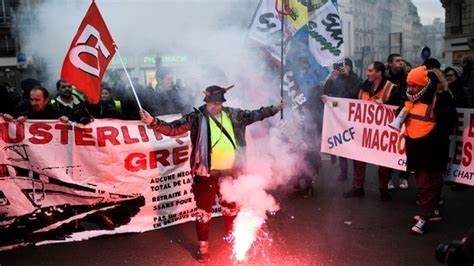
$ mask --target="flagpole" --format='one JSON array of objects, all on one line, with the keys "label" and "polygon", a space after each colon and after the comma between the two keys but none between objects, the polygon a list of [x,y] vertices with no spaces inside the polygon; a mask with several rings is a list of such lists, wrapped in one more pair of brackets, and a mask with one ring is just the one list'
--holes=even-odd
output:
[{"label": "flagpole", "polygon": [[[280,52],[281,66],[280,65],[281,70],[280,77],[281,82],[280,90],[281,102],[283,102],[284,92],[283,88],[284,74],[284,26],[285,16],[289,15],[290,7],[290,2],[287,0],[281,0],[281,10],[278,10],[278,0],[276,0],[275,3],[275,9],[281,16],[281,48]],[[281,111],[281,119],[283,119],[283,108]]]},{"label": "flagpole", "polygon": [[[281,17],[281,61],[281,71],[280,76],[281,74],[280,90],[281,102],[283,102],[283,97],[284,95],[283,90],[284,70],[284,20],[285,16],[282,12]],[[283,108],[280,112],[281,116],[281,121],[283,118]],[[284,10],[284,0],[282,0],[282,10]]]},{"label": "flagpole", "polygon": [[114,43],[115,50],[117,54],[125,72],[132,89],[134,95],[140,110],[140,111],[143,110],[143,109],[140,102],[133,84],[131,80],[130,76],[126,68],[122,58],[119,52],[118,48]]}]

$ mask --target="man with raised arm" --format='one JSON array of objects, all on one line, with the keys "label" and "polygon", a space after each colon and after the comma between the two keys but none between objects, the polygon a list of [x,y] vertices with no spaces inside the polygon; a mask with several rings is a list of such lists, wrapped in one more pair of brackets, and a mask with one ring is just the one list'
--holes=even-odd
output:
[{"label": "man with raised arm", "polygon": [[191,132],[192,151],[190,157],[191,170],[193,177],[193,191],[197,207],[196,220],[196,226],[199,243],[197,258],[199,262],[209,262],[208,241],[209,226],[211,218],[211,209],[215,202],[215,196],[218,195],[224,221],[226,236],[230,236],[233,228],[233,223],[238,211],[238,206],[233,202],[227,202],[223,200],[219,189],[220,179],[229,176],[236,178],[244,171],[246,141],[245,136],[246,126],[274,115],[283,109],[283,102],[270,106],[261,108],[253,111],[227,107],[222,106],[225,101],[224,94],[232,87],[224,88],[215,85],[206,88],[204,92],[206,104],[185,115],[179,119],[168,123],[150,115],[147,111],[140,111],[141,120],[162,134],[170,136],[177,136],[189,131]]}]

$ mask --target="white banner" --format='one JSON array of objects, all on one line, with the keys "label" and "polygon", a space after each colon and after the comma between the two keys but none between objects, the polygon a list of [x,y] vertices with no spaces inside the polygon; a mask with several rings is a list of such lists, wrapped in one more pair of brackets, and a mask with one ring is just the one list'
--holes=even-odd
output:
[{"label": "white banner", "polygon": [[342,30],[342,24],[335,4],[331,1],[326,1],[328,2],[309,14],[308,23],[309,47],[311,52],[318,63],[325,67],[330,67],[334,63],[342,61],[344,56],[344,50]]},{"label": "white banner", "polygon": [[281,44],[281,19],[275,8],[275,0],[260,0],[260,1],[256,10],[248,33],[248,37],[253,40],[264,46],[273,57],[278,60],[281,60],[280,56]]},{"label": "white banner", "polygon": [[457,108],[457,114],[458,119],[456,128],[454,135],[450,136],[450,159],[446,174],[446,179],[457,182],[474,186],[474,167],[473,162],[474,128],[474,109]]},{"label": "white banner", "polygon": [[398,133],[387,126],[393,119],[397,107],[379,104],[369,101],[353,100],[329,97],[324,108],[324,115],[322,136],[321,151],[335,155],[345,157],[392,168],[402,170],[406,169],[405,162],[406,160],[403,134]]},{"label": "white banner", "polygon": [[[57,122],[32,120],[22,124],[0,120],[0,250],[25,245],[47,243],[51,241],[70,241],[86,239],[93,236],[126,232],[142,232],[193,220],[195,208],[194,197],[191,190],[192,180],[189,169],[190,142],[188,134],[182,136],[171,138],[154,131],[137,121],[105,120],[96,120],[86,126],[81,125],[73,126]],[[213,211],[218,215],[219,207],[216,205]]]},{"label": "white banner", "polygon": [[[384,105],[369,101],[356,100],[328,97],[324,110],[324,115],[321,145],[321,151],[326,153],[400,170],[406,170],[406,160],[404,135],[389,128],[388,125],[395,117],[396,106]],[[474,109],[458,109],[458,126],[454,136],[450,136],[450,159],[446,174],[446,179],[474,186],[474,167],[472,163],[473,156],[474,130]],[[401,132],[405,132],[403,127]]]}]

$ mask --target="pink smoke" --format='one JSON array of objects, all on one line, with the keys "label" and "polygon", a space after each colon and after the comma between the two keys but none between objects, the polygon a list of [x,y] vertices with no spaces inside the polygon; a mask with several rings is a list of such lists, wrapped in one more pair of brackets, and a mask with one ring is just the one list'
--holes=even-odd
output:
[{"label": "pink smoke", "polygon": [[234,222],[234,228],[233,232],[234,242],[233,252],[237,260],[244,260],[246,254],[256,237],[257,233],[267,218],[267,212],[274,212],[278,210],[279,206],[273,196],[267,193],[267,190],[270,189],[271,182],[266,177],[255,175],[243,175],[236,179],[226,178],[221,184],[221,192],[226,201],[237,202],[240,209],[238,214]]}]

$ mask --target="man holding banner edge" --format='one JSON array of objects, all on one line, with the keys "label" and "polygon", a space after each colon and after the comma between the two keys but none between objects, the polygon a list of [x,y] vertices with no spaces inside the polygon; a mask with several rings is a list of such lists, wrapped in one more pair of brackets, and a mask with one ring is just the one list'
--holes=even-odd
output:
[{"label": "man holding banner edge", "polygon": [[[402,100],[402,93],[399,88],[384,77],[385,65],[381,62],[375,61],[369,65],[367,72],[367,79],[361,86],[359,92],[359,99],[364,100],[374,101],[381,104],[390,104],[399,106]],[[366,163],[361,161],[354,160],[354,177],[352,187],[351,189],[343,193],[343,198],[363,197],[365,194],[364,187],[366,167]],[[378,166],[379,189],[380,193],[380,199],[383,201],[389,201],[391,198],[387,187],[391,171],[390,167]]]}]

